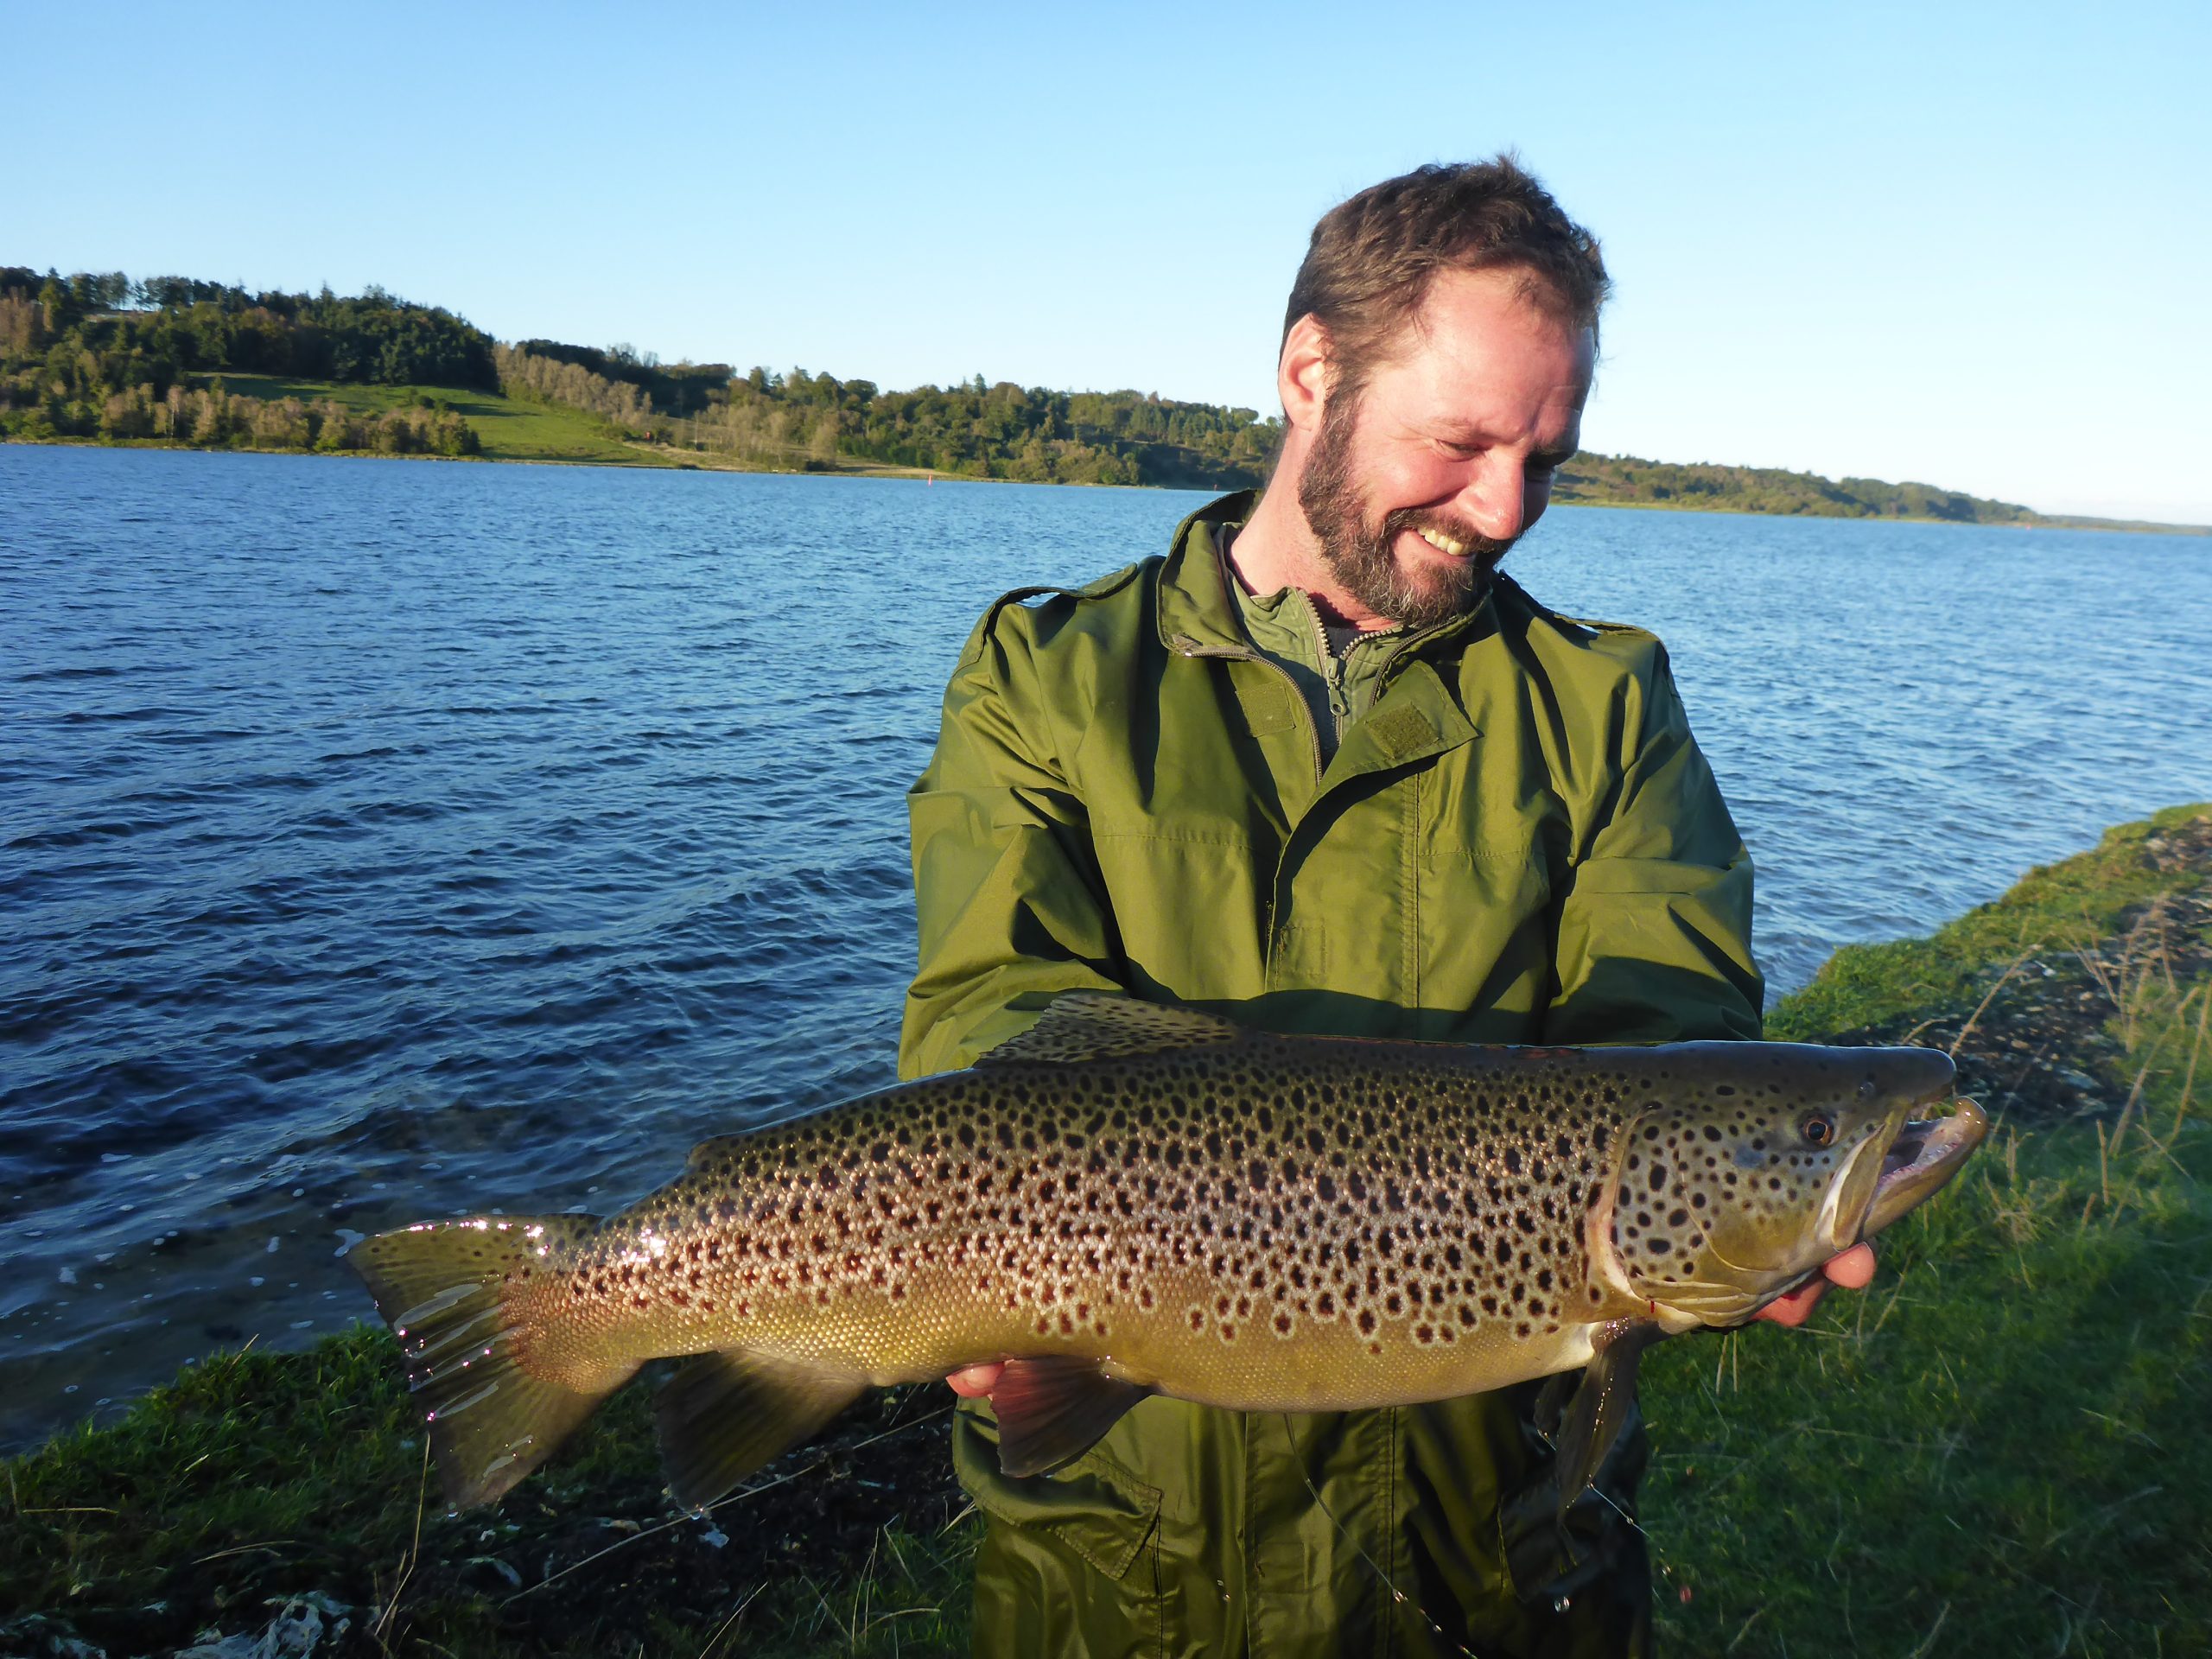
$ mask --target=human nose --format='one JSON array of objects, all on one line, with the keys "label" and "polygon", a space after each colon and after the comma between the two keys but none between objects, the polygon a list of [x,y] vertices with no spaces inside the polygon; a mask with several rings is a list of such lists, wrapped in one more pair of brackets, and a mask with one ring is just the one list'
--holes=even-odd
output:
[{"label": "human nose", "polygon": [[1527,483],[1520,467],[1491,454],[1485,455],[1463,490],[1459,505],[1465,519],[1484,537],[1501,542],[1512,540],[1523,531],[1527,512]]}]

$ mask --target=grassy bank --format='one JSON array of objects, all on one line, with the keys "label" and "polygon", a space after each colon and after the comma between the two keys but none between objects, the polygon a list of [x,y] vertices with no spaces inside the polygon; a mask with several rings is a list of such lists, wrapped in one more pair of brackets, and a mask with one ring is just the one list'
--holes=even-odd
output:
[{"label": "grassy bank", "polygon": [[[1967,1086],[1999,1119],[1993,1140],[1949,1194],[1891,1233],[1873,1288],[1831,1299],[1809,1328],[1662,1344],[1645,1363],[1656,1457],[1645,1497],[1666,1650],[1693,1655],[2174,1654],[2212,1650],[2212,806],[2126,826],[1927,939],[1843,951],[1770,1021],[1777,1036],[1929,1043],[1955,1049]],[[80,1430],[8,1463],[0,1522],[0,1653],[69,1636],[112,1654],[162,1652],[206,1630],[260,1632],[276,1617],[336,1631],[317,1654],[930,1654],[965,1650],[965,1577],[975,1531],[945,1474],[942,1389],[878,1395],[702,1521],[672,1516],[660,1495],[641,1389],[620,1397],[579,1446],[493,1509],[458,1519],[439,1514],[389,1340],[363,1329],[302,1355],[232,1354],[194,1367],[111,1427]]]},{"label": "grassy bank", "polygon": [[[876,476],[924,476],[921,469],[899,467],[846,455],[831,463],[810,459],[801,446],[792,445],[781,465],[750,464],[726,456],[632,439],[594,414],[565,404],[471,388],[418,385],[383,385],[293,378],[244,372],[190,375],[194,389],[216,385],[235,396],[272,401],[291,397],[306,404],[330,401],[350,413],[373,416],[391,410],[427,407],[458,414],[478,435],[482,448],[476,460],[712,470],[817,472]],[[125,448],[194,448],[159,440],[108,441],[67,438],[9,441],[92,443]]]},{"label": "grassy bank", "polygon": [[[227,373],[219,378],[232,394],[270,399],[331,400],[347,410],[372,415],[417,405],[448,408],[462,417],[480,435],[483,460],[605,464],[652,464],[592,415],[563,405],[521,400],[477,389],[286,379],[267,375]],[[195,385],[211,377],[194,376]]]},{"label": "grassy bank", "polygon": [[1643,1508],[1662,1577],[1661,1624],[1670,1650],[1692,1653],[2172,1655],[2212,1651],[2212,1130],[2206,1005],[2212,1001],[2212,809],[2200,805],[2110,832],[2096,850],[2031,874],[2006,895],[1923,940],[1843,950],[1770,1022],[1778,1036],[1955,1045],[1966,1089],[1999,1117],[1994,1136],[1954,1190],[1886,1236],[1882,1274],[1864,1296],[1837,1296],[1804,1338],[1763,1332],[1662,1344],[1647,1362],[1646,1396],[1657,1453]]}]

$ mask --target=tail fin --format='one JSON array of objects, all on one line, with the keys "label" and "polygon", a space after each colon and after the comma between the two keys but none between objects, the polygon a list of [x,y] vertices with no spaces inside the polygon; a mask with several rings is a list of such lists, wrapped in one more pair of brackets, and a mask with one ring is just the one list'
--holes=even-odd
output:
[{"label": "tail fin", "polygon": [[531,1375],[518,1351],[530,1333],[526,1324],[508,1311],[509,1292],[545,1255],[597,1229],[598,1217],[575,1215],[539,1217],[492,1217],[424,1224],[373,1237],[353,1248],[346,1259],[364,1281],[407,1357],[410,1386],[422,1399],[443,1491],[455,1510],[493,1501],[535,1468],[629,1376],[623,1372],[604,1389],[584,1393]]}]

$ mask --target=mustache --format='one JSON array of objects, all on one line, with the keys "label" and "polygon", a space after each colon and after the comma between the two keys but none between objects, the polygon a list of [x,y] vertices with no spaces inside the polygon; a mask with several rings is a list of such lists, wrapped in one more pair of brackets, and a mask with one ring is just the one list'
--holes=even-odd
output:
[{"label": "mustache", "polygon": [[1460,543],[1466,550],[1465,556],[1484,574],[1495,569],[1518,538],[1497,539],[1487,537],[1466,524],[1420,508],[1402,508],[1391,510],[1384,518],[1382,541],[1385,547],[1400,530],[1431,530]]}]

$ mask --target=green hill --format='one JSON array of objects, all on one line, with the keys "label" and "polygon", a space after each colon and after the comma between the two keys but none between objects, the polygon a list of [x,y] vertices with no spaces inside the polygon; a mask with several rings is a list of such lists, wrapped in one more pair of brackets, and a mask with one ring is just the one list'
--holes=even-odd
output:
[{"label": "green hill", "polygon": [[[231,374],[219,378],[232,394],[267,401],[291,398],[308,403],[325,400],[366,415],[419,407],[450,411],[477,434],[480,458],[500,461],[638,465],[658,464],[588,413],[561,404],[514,398],[500,392],[474,388],[403,384],[392,385],[294,379],[276,376]],[[214,377],[194,377],[194,384],[213,384]]]}]

